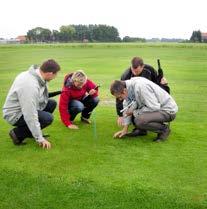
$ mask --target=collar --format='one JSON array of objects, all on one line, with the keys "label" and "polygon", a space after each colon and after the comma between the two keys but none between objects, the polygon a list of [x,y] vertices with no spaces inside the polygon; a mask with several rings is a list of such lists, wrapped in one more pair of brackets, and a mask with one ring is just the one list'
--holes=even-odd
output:
[{"label": "collar", "polygon": [[46,82],[43,78],[40,72],[40,69],[38,67],[36,70],[37,75],[39,76],[42,81],[46,83]]}]

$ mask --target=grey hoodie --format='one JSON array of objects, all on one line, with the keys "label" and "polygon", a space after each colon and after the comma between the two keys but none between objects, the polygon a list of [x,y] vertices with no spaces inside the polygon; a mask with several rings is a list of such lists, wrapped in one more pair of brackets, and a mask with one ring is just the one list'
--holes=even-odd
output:
[{"label": "grey hoodie", "polygon": [[[169,114],[174,114],[178,111],[178,107],[174,99],[165,91],[156,84],[149,80],[145,78],[139,77],[135,77],[137,78],[131,78],[130,80],[126,80],[126,85],[128,93],[128,97],[124,101],[123,105],[125,106],[134,100],[135,104],[129,109],[132,109],[134,117],[136,117],[141,114],[145,112],[165,111]],[[126,125],[130,123],[131,122],[131,118],[129,117],[125,117],[125,121],[124,119]]]},{"label": "grey hoodie", "polygon": [[14,125],[20,118],[23,114],[24,119],[34,138],[39,142],[44,140],[38,118],[38,110],[43,110],[46,106],[48,101],[48,97],[47,82],[42,79],[40,75],[38,75],[37,70],[35,66],[31,66],[28,71],[23,72],[18,75],[14,81],[10,89],[3,107],[3,116],[6,121],[12,125]]}]

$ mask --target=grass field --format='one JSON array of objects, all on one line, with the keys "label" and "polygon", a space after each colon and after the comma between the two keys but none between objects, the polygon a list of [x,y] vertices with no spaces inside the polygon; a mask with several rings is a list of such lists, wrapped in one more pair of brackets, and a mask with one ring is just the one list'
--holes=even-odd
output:
[{"label": "grass field", "polygon": [[[76,44],[70,45],[22,45],[0,46],[0,106],[2,107],[11,84],[18,73],[25,70],[32,64],[38,64],[48,58],[55,58],[60,64],[62,69],[56,80],[52,81],[49,86],[51,91],[60,89],[65,74],[78,69],[84,69],[88,76],[97,83],[101,84],[100,93],[101,102],[92,118],[93,122],[91,126],[81,124],[78,116],[75,123],[80,126],[80,130],[69,130],[61,124],[57,109],[55,113],[55,122],[44,131],[51,135],[50,140],[53,146],[51,150],[41,150],[33,140],[28,140],[26,146],[13,146],[7,132],[12,128],[2,119],[2,113],[0,113],[0,192],[0,208],[25,209],[38,209],[42,208],[55,209],[63,209],[67,208],[76,209],[113,209],[117,208],[130,209],[135,208],[152,209],[184,209],[207,208],[207,105],[207,45],[167,44],[90,44],[86,45]],[[169,140],[163,143],[152,143],[155,134],[151,133],[147,136],[133,139],[116,140],[112,138],[114,132],[117,131],[115,106],[110,102],[114,100],[109,91],[109,86],[112,80],[119,78],[122,72],[127,68],[132,57],[137,55],[143,57],[145,62],[156,67],[156,59],[160,58],[163,69],[171,87],[172,93],[179,107],[179,112],[175,121],[171,124],[172,130]],[[97,136],[93,135],[96,121]]]}]

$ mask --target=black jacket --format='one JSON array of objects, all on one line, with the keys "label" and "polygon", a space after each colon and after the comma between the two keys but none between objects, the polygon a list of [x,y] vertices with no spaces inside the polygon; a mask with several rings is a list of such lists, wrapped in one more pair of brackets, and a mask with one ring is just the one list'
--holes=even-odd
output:
[{"label": "black jacket", "polygon": [[[168,85],[164,85],[159,83],[158,80],[158,76],[157,72],[152,66],[145,64],[143,70],[139,76],[142,77],[146,78],[160,86],[162,88],[169,93],[170,93],[170,89]],[[128,68],[128,70],[127,68],[123,74],[122,73],[121,80],[128,80],[132,78],[137,76],[134,76],[131,70],[131,68]],[[116,106],[117,114],[120,116],[122,116],[122,113],[120,112],[123,108],[123,101],[116,99]]]}]

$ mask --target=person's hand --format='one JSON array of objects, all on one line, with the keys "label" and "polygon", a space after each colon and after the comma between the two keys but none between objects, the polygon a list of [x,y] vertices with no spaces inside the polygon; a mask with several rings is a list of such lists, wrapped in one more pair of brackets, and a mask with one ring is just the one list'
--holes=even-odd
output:
[{"label": "person's hand", "polygon": [[118,116],[120,117],[117,118],[117,122],[118,126],[123,126],[124,121],[123,117]]},{"label": "person's hand", "polygon": [[95,89],[91,89],[88,93],[90,94],[88,95],[92,95],[91,96],[95,94],[97,91]]},{"label": "person's hand", "polygon": [[50,149],[51,147],[51,143],[45,139],[45,140],[39,143],[39,147],[40,145],[43,149],[47,148],[45,149]]},{"label": "person's hand", "polygon": [[116,132],[113,137],[116,138],[122,138],[127,132],[123,130]]},{"label": "person's hand", "polygon": [[163,77],[160,82],[163,86],[164,85],[168,84],[168,83],[165,77]]},{"label": "person's hand", "polygon": [[133,115],[133,111],[129,110],[128,110],[123,114],[126,116],[132,116]]},{"label": "person's hand", "polygon": [[79,127],[73,124],[67,126],[69,127],[67,128],[72,129],[79,129]]}]

